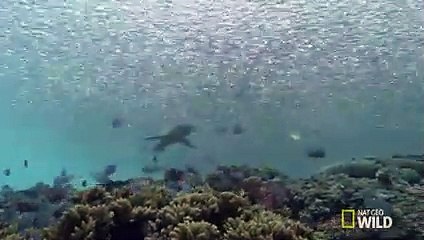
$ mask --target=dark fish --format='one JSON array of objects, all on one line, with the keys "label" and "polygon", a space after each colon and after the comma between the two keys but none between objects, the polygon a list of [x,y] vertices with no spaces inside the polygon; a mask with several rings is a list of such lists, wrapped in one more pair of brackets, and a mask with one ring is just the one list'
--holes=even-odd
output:
[{"label": "dark fish", "polygon": [[240,123],[236,123],[236,125],[235,123],[232,129],[232,133],[235,135],[239,135],[242,134],[245,130],[241,124]]},{"label": "dark fish", "polygon": [[142,168],[142,172],[146,174],[150,174],[160,172],[165,170],[166,168],[158,165],[158,160],[156,155],[154,155],[152,159],[152,163],[154,164],[146,165]]},{"label": "dark fish", "polygon": [[109,165],[107,165],[102,171],[90,174],[95,180],[97,183],[102,184],[108,184],[112,182],[113,182],[110,178],[116,171],[117,170],[117,166],[113,164]]},{"label": "dark fish", "polygon": [[165,170],[165,167],[160,166],[156,165],[147,165],[142,168],[142,172],[146,174],[151,174],[163,171]]},{"label": "dark fish", "polygon": [[28,160],[24,160],[24,167],[27,168],[28,168]]},{"label": "dark fish", "polygon": [[87,181],[86,180],[82,180],[81,185],[83,186],[81,187],[86,187],[87,185]]},{"label": "dark fish", "polygon": [[67,172],[65,168],[64,167],[61,171],[60,177],[61,176],[63,177],[67,176]]},{"label": "dark fish", "polygon": [[115,173],[117,169],[117,166],[113,164],[109,165],[107,165],[104,170],[104,174],[108,176],[109,176]]},{"label": "dark fish", "polygon": [[199,172],[193,167],[189,165],[186,165],[185,167],[185,171],[188,173],[195,174],[199,174]]},{"label": "dark fish", "polygon": [[6,169],[5,170],[4,168],[3,173],[5,176],[10,176],[11,172],[10,168]]},{"label": "dark fish", "polygon": [[119,128],[123,126],[124,122],[125,121],[121,118],[115,118],[113,119],[111,125],[112,123],[112,128]]},{"label": "dark fish", "polygon": [[363,157],[364,160],[377,160],[377,157],[375,156],[370,155],[368,156]]},{"label": "dark fish", "polygon": [[63,187],[67,186],[71,182],[74,177],[73,175],[68,175],[66,170],[64,169],[63,168],[60,175],[55,177],[53,181],[53,186],[56,187]]},{"label": "dark fish", "polygon": [[130,180],[120,181],[122,180],[118,180],[116,181],[111,181],[103,183],[97,183],[96,186],[100,187],[105,188],[106,191],[110,192],[130,185],[128,184],[131,184],[131,182]]},{"label": "dark fish", "polygon": [[189,124],[180,124],[171,129],[167,134],[163,135],[148,137],[145,138],[145,140],[159,140],[159,143],[156,144],[153,150],[156,152],[160,152],[164,151],[167,146],[179,143],[191,148],[196,148],[187,138],[191,133],[195,131],[195,127],[193,125]]},{"label": "dark fish", "polygon": [[313,158],[325,158],[326,156],[326,152],[324,148],[316,148],[314,149],[310,149],[306,151],[308,157]]},{"label": "dark fish", "polygon": [[98,172],[96,173],[92,173],[90,174],[98,184],[109,184],[113,182],[114,181],[110,179],[110,175],[107,175],[103,172]]}]

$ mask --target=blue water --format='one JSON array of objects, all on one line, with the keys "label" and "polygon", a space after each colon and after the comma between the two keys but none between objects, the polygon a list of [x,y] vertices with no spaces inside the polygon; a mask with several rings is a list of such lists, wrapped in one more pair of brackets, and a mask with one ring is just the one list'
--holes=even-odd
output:
[{"label": "blue water", "polygon": [[[11,169],[11,176],[0,175],[0,183],[17,188],[26,188],[40,181],[51,183],[64,167],[75,176],[76,185],[82,179],[91,179],[90,174],[109,164],[118,164],[118,170],[113,179],[123,179],[143,175],[140,169],[151,161],[153,143],[143,141],[143,137],[163,133],[179,123],[189,122],[199,126],[199,131],[189,138],[199,147],[195,150],[175,145],[159,156],[160,163],[172,167],[183,167],[186,163],[207,172],[219,164],[247,164],[255,166],[273,166],[293,176],[306,176],[328,165],[367,155],[388,156],[394,153],[422,153],[424,149],[424,105],[422,100],[424,91],[424,16],[422,0],[395,1],[323,1],[248,1],[240,0],[206,1],[200,0],[148,1],[62,1],[58,0],[30,1],[7,1],[0,2],[0,168]],[[229,126],[241,122],[247,130],[241,135],[218,135],[213,130],[220,125]],[[314,160],[305,157],[305,148],[325,146],[327,158]],[[110,123],[115,116],[126,120],[123,128],[113,129]],[[29,160],[29,168],[24,168],[23,159]],[[297,141],[291,137],[294,133],[301,137]]]}]

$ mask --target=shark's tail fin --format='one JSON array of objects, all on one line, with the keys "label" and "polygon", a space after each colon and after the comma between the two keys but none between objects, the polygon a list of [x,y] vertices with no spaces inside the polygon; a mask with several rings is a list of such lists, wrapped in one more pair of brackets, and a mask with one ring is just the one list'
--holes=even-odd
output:
[{"label": "shark's tail fin", "polygon": [[151,137],[146,137],[145,140],[157,140],[162,138],[164,136],[149,136]]}]

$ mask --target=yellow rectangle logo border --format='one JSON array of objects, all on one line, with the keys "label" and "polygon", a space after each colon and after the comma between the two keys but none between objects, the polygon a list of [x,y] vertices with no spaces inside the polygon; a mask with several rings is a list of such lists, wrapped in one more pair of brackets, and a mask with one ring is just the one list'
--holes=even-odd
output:
[{"label": "yellow rectangle logo border", "polygon": [[[341,225],[343,229],[354,229],[355,227],[355,210],[353,209],[342,209],[341,214]],[[346,225],[345,220],[345,215],[346,213],[350,213],[352,217],[352,223],[350,225]]]}]

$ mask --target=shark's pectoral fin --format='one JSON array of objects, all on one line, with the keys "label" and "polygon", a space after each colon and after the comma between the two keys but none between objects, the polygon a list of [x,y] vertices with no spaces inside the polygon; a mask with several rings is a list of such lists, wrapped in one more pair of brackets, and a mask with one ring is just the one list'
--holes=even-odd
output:
[{"label": "shark's pectoral fin", "polygon": [[158,140],[164,137],[165,136],[161,135],[159,136],[154,136],[146,137],[145,140]]},{"label": "shark's pectoral fin", "polygon": [[198,148],[192,144],[187,138],[184,138],[179,141],[179,142],[184,145],[191,148]]}]

